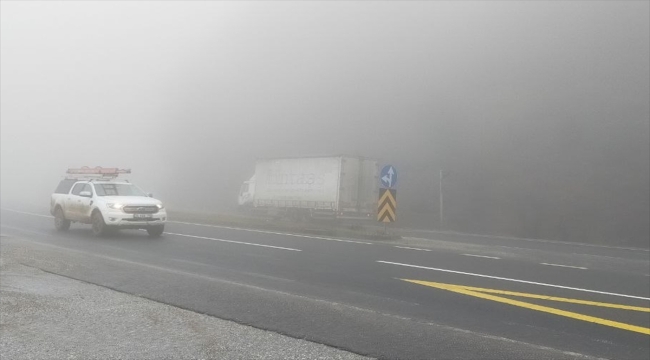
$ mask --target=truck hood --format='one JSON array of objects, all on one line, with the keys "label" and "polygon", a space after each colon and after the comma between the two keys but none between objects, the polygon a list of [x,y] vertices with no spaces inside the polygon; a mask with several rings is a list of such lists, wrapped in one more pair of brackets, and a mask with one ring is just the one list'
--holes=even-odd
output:
[{"label": "truck hood", "polygon": [[152,205],[163,204],[158,200],[150,197],[140,196],[102,196],[101,199],[106,203],[117,203],[125,205]]}]

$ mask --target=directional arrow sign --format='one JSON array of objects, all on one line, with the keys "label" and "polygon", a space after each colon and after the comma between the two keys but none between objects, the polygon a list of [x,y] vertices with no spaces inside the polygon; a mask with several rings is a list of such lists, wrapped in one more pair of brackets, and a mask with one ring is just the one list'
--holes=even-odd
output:
[{"label": "directional arrow sign", "polygon": [[379,192],[378,213],[378,221],[385,223],[392,222],[396,221],[396,190],[390,189],[381,188]]},{"label": "directional arrow sign", "polygon": [[397,181],[397,172],[393,166],[391,165],[387,165],[382,168],[382,170],[380,175],[381,185],[382,187],[387,188],[395,188]]}]

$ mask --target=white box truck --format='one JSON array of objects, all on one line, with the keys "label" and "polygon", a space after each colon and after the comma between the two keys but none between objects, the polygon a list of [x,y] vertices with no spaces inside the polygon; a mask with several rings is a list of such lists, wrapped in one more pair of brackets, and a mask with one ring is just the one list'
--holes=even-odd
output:
[{"label": "white box truck", "polygon": [[239,205],[268,210],[271,213],[285,213],[292,216],[297,216],[375,219],[379,184],[378,161],[361,157],[341,156],[333,157],[306,157],[267,159],[257,161],[254,174],[250,179],[242,184],[238,200]]}]

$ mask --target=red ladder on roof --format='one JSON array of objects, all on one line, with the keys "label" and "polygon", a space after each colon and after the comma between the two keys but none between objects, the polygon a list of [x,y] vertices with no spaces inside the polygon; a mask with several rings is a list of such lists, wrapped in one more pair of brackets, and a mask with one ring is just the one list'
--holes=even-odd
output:
[{"label": "red ladder on roof", "polygon": [[67,169],[66,174],[71,175],[84,175],[84,177],[89,177],[96,178],[94,177],[110,178],[114,178],[122,174],[130,174],[132,169],[107,168],[99,167],[91,168],[87,166],[84,166],[80,168],[71,168]]}]

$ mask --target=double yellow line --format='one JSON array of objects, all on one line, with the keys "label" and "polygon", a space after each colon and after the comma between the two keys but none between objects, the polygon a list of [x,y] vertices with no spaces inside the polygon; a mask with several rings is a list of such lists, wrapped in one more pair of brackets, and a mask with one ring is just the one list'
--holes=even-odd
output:
[{"label": "double yellow line", "polygon": [[450,291],[475,297],[507,304],[566,317],[612,327],[643,334],[650,335],[650,328],[643,327],[619,322],[549,307],[511,299],[490,294],[495,294],[544,300],[594,306],[617,309],[644,312],[650,312],[650,308],[609,303],[598,302],[525,293],[457,285],[432,282],[418,280],[402,279],[401,280],[416,284]]}]

